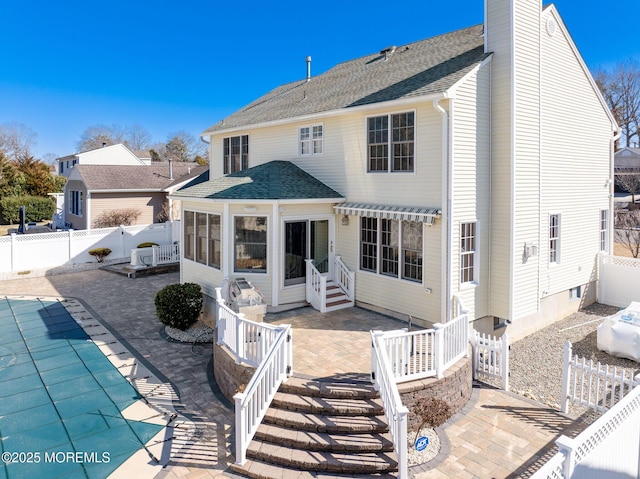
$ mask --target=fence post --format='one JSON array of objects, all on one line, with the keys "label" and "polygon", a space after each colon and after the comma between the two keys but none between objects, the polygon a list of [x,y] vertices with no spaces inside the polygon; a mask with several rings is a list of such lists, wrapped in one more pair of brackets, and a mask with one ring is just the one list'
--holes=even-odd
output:
[{"label": "fence post", "polygon": [[509,345],[508,336],[505,331],[501,339],[501,346],[502,350],[501,359],[502,384],[502,388],[506,391],[510,390],[509,389]]},{"label": "fence post", "polygon": [[236,346],[236,363],[240,363],[242,359],[246,359],[245,336],[245,317],[243,313],[237,313],[236,316]]},{"label": "fence post", "polygon": [[157,266],[158,262],[158,254],[159,246],[152,246],[152,266]]},{"label": "fence post", "polygon": [[572,439],[562,434],[555,442],[558,447],[559,451],[564,455],[563,466],[563,477],[566,479],[570,479],[573,474],[575,458],[574,459],[575,453],[575,441]]},{"label": "fence post", "polygon": [[216,318],[217,340],[217,344],[221,345],[223,341],[224,334],[222,324],[223,326],[223,322],[221,316],[221,307],[226,302],[222,298],[221,291],[221,287],[215,287],[216,295]]},{"label": "fence post", "polygon": [[69,229],[67,233],[68,233],[68,245],[67,258],[65,262],[70,261],[72,257],[73,259],[72,241],[73,233],[73,229]]},{"label": "fence post", "polygon": [[437,323],[432,326],[435,332],[435,347],[436,373],[438,378],[442,378],[444,375],[443,367],[444,363],[444,335],[442,332],[442,328],[445,326],[441,323]]},{"label": "fence post", "polygon": [[408,450],[407,431],[408,415],[409,411],[406,407],[402,406],[398,408],[398,444],[397,458],[398,456],[398,478],[403,479],[408,478]]},{"label": "fence post", "polygon": [[374,345],[377,337],[383,333],[379,330],[370,330],[371,340],[371,352],[370,356],[371,360],[371,368],[370,379],[376,391],[379,390],[378,380],[379,378],[379,373],[377,368],[378,360],[375,345]]},{"label": "fence post", "polygon": [[473,330],[472,336],[470,340],[472,348],[472,379],[475,380],[477,379],[478,359],[478,350],[479,334],[480,334],[477,330]]},{"label": "fence post", "polygon": [[568,412],[570,381],[570,364],[572,353],[572,349],[571,342],[567,340],[564,346],[563,366],[562,375],[562,380],[561,399],[560,403],[561,407],[561,411],[566,414]]},{"label": "fence post", "polygon": [[246,461],[245,435],[246,425],[246,418],[242,408],[242,403],[245,397],[245,393],[238,393],[233,396],[235,403],[235,426],[236,438],[235,442],[236,452],[236,464],[243,465]]},{"label": "fence post", "polygon": [[15,270],[16,245],[16,237],[17,237],[16,233],[12,233],[11,236],[11,256],[10,254],[11,261],[10,268],[10,272],[14,272]]},{"label": "fence post", "polygon": [[292,335],[293,329],[291,325],[287,325],[287,344],[286,348],[287,354],[287,377],[293,376],[293,344]]}]

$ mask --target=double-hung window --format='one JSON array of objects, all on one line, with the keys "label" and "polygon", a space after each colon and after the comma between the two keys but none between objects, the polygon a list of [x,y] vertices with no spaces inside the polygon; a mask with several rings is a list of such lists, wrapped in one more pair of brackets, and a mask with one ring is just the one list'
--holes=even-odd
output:
[{"label": "double-hung window", "polygon": [[220,215],[208,214],[208,255],[207,264],[212,267],[220,270],[221,260],[221,219]]},{"label": "double-hung window", "polygon": [[249,152],[248,135],[244,135],[240,136],[230,137],[223,139],[223,173],[226,174],[237,172],[248,168],[248,156]]},{"label": "double-hung window", "polygon": [[460,233],[461,237],[460,256],[460,283],[462,284],[475,282],[476,248],[476,222],[470,222],[468,223],[462,223]]},{"label": "double-hung window", "polygon": [[609,221],[609,210],[605,209],[600,211],[600,251],[606,252],[609,249],[608,244],[608,233],[609,229],[608,225]]},{"label": "double-hung window", "polygon": [[82,191],[70,190],[69,193],[69,203],[68,212],[73,215],[82,217],[83,213],[82,208],[82,203],[83,195]]},{"label": "double-hung window", "polygon": [[407,221],[362,217],[360,225],[360,270],[417,282],[422,282],[423,272],[423,226],[421,222]]},{"label": "double-hung window", "polygon": [[185,258],[219,269],[221,264],[221,226],[220,215],[189,211],[184,211],[184,232],[183,245]]},{"label": "double-hung window", "polygon": [[299,156],[321,155],[323,152],[323,125],[313,125],[311,126],[299,127]]},{"label": "double-hung window", "polygon": [[549,263],[559,263],[560,259],[560,214],[553,214],[549,216]]},{"label": "double-hung window", "polygon": [[405,112],[401,113],[372,117],[368,118],[367,127],[368,167],[368,172],[413,172],[415,167],[415,112]]}]

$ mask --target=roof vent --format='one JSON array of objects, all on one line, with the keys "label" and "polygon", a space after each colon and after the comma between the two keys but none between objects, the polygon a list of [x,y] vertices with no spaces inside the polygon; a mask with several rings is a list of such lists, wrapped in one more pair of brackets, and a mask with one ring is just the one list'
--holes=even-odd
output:
[{"label": "roof vent", "polygon": [[390,56],[395,52],[396,48],[395,44],[380,51],[380,55],[384,56],[384,60],[385,62],[388,58]]}]

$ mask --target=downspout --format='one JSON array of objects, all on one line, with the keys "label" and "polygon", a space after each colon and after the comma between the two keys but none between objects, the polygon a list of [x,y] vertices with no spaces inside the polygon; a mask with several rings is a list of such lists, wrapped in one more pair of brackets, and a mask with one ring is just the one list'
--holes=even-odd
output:
[{"label": "downspout", "polygon": [[452,236],[451,205],[451,156],[449,153],[449,114],[439,103],[441,99],[433,99],[433,107],[441,114],[442,124],[442,182],[442,214],[443,222],[441,236],[441,243],[444,249],[444,267],[441,268],[441,282],[443,290],[441,297],[441,315],[440,322],[445,323],[451,318],[451,284],[450,280],[451,276],[451,240]]}]

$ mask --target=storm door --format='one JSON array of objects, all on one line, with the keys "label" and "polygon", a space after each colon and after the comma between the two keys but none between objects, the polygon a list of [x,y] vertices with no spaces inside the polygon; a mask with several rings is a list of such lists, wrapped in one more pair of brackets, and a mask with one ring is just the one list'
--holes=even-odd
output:
[{"label": "storm door", "polygon": [[306,276],[306,266],[305,259],[312,259],[315,267],[322,273],[327,273],[329,269],[329,220],[303,220],[299,221],[286,221],[284,232],[285,249],[284,254],[284,286],[304,284]]}]

